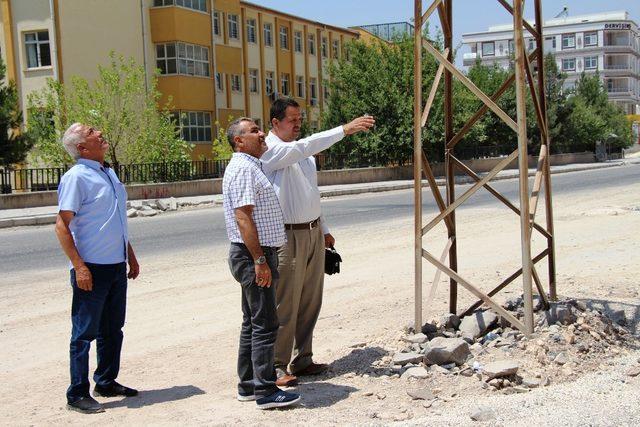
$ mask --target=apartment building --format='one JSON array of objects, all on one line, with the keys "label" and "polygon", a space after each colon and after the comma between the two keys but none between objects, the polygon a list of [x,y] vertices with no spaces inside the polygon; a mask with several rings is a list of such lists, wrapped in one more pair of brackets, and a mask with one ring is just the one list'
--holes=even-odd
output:
[{"label": "apartment building", "polygon": [[[582,73],[593,74],[597,72],[604,83],[611,101],[621,106],[628,115],[640,114],[640,36],[637,23],[624,11],[614,11],[587,15],[557,18],[545,21],[543,30],[545,55],[550,52],[554,54],[559,69],[566,73],[567,77],[565,84],[566,89],[572,89]],[[479,61],[486,65],[496,64],[505,68],[509,67],[514,48],[513,37],[513,24],[489,27],[485,32],[463,34],[462,41],[469,51],[463,55],[463,65],[469,66]],[[528,50],[533,50],[536,42],[525,28],[525,45]],[[528,20],[532,25],[534,20]]]},{"label": "apartment building", "polygon": [[0,53],[7,66],[7,78],[16,81],[23,111],[30,93],[43,87],[48,77],[67,83],[75,74],[90,80],[96,78],[98,65],[107,63],[110,50],[132,58],[145,67],[147,77],[159,70],[158,88],[162,95],[162,104],[171,97],[174,113],[179,117],[183,138],[195,144],[194,158],[211,156],[211,141],[216,132],[215,123],[220,122],[224,127],[230,117],[249,116],[268,129],[270,102],[277,96],[292,96],[301,104],[312,128],[317,128],[320,115],[330,93],[325,84],[327,63],[346,55],[344,44],[359,37],[358,31],[328,25],[239,0],[0,0],[0,14],[4,30],[0,34]]}]

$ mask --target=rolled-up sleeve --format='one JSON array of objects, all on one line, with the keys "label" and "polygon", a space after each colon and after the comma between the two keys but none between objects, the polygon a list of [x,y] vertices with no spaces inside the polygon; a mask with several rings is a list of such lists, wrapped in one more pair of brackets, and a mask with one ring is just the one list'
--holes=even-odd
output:
[{"label": "rolled-up sleeve", "polygon": [[74,174],[68,174],[63,176],[58,187],[58,207],[59,211],[71,211],[77,214],[81,208],[84,197],[84,190],[82,187],[81,182],[78,176]]}]

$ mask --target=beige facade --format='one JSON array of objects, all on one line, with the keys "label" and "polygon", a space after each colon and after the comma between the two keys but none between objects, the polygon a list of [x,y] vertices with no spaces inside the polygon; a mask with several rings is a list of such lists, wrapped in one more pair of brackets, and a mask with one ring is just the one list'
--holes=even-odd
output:
[{"label": "beige facade", "polygon": [[17,82],[23,110],[29,93],[41,89],[49,77],[67,83],[75,74],[91,81],[97,76],[98,66],[109,62],[109,52],[134,58],[137,63],[145,66],[148,79],[158,67],[161,73],[157,83],[164,103],[171,96],[174,111],[184,118],[181,124],[185,139],[195,144],[194,158],[211,157],[211,140],[216,135],[215,122],[225,125],[230,117],[248,116],[257,120],[265,129],[269,127],[269,106],[276,96],[291,96],[301,104],[312,127],[316,127],[328,93],[324,88],[327,64],[345,54],[344,44],[359,37],[355,30],[335,27],[238,0],[0,0],[0,11],[3,27],[0,37],[0,50],[8,68],[7,77]]}]

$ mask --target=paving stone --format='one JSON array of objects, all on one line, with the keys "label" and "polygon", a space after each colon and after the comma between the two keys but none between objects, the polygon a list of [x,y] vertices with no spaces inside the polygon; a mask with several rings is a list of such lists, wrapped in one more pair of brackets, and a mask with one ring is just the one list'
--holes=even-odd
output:
[{"label": "paving stone", "polygon": [[509,376],[516,374],[519,368],[519,364],[517,362],[504,360],[489,363],[483,367],[483,372],[489,379],[498,378]]},{"label": "paving stone", "polygon": [[459,365],[463,364],[467,359],[470,354],[469,346],[465,341],[459,338],[452,338],[436,337],[427,344],[424,351],[424,362],[429,365],[436,364],[441,365],[451,363],[455,363]]},{"label": "paving stone", "polygon": [[177,201],[175,198],[171,197],[172,198],[161,199],[157,201],[158,208],[163,211],[173,211],[177,210]]},{"label": "paving stone", "polygon": [[154,216],[158,214],[158,211],[157,211],[153,209],[147,210],[143,209],[137,212],[138,217],[139,216],[144,217],[149,217]]}]

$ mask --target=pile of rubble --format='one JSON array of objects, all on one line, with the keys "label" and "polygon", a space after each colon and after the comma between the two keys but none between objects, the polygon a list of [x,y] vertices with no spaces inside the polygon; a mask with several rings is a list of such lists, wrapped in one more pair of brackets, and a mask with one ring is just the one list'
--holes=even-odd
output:
[{"label": "pile of rubble", "polygon": [[127,215],[129,218],[138,217],[148,217],[155,216],[163,212],[175,211],[182,208],[204,205],[209,205],[213,204],[218,205],[222,205],[222,198],[218,196],[212,199],[208,199],[196,201],[186,200],[179,200],[173,197],[160,199],[134,200],[127,202]]},{"label": "pile of rubble", "polygon": [[[376,368],[387,375],[408,379],[437,378],[445,379],[449,376],[466,377],[480,385],[481,389],[506,393],[526,392],[533,388],[546,386],[555,381],[562,381],[576,376],[583,372],[596,369],[612,358],[638,346],[638,339],[625,328],[624,312],[609,317],[579,301],[567,299],[552,303],[546,311],[541,301],[535,300],[535,331],[529,338],[513,327],[492,310],[477,310],[473,314],[460,319],[454,314],[443,315],[439,320],[426,323],[420,332],[409,330],[402,337],[399,351],[378,361]],[[509,300],[503,307],[519,318],[524,317],[522,297]],[[408,394],[415,399],[430,400],[423,390],[408,390]],[[627,375],[636,377],[640,372],[640,361],[638,366],[631,367]]]}]

